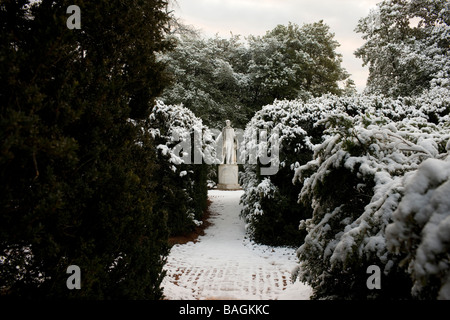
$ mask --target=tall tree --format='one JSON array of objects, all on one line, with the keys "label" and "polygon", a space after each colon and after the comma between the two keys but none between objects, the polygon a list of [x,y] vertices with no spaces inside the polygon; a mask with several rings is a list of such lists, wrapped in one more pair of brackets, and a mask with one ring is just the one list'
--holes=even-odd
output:
[{"label": "tall tree", "polygon": [[450,39],[450,18],[448,1],[444,0],[384,0],[369,15],[359,21],[356,31],[363,34],[365,44],[355,52],[356,56],[363,59],[364,64],[369,66],[369,76],[367,84],[367,93],[381,93],[391,96],[403,96],[416,95],[436,84],[440,85],[446,83],[450,73],[450,59],[448,59]]},{"label": "tall tree", "polygon": [[270,103],[275,99],[288,99],[305,98],[313,96],[319,96],[325,93],[342,94],[339,83],[349,77],[348,73],[341,67],[342,56],[335,51],[339,45],[329,27],[322,21],[310,24],[305,24],[301,27],[290,22],[287,26],[279,25],[262,37],[249,37],[249,43],[252,56],[249,67],[249,72],[251,79],[252,92],[255,103],[262,105]]},{"label": "tall tree", "polygon": [[172,86],[166,89],[162,97],[167,104],[182,104],[194,112],[196,116],[201,117],[207,126],[219,128],[223,126],[223,119],[228,116],[235,125],[244,126],[246,116],[243,111],[242,97],[246,91],[245,76],[239,68],[243,58],[240,54],[244,49],[243,44],[239,42],[239,37],[235,36],[228,40],[219,38],[204,39],[197,35],[183,34],[174,38],[177,44],[176,49],[162,58],[168,65],[168,69],[175,80]]},{"label": "tall tree", "polygon": [[345,91],[339,87],[339,83],[350,76],[341,66],[342,56],[335,51],[339,45],[329,27],[322,21],[311,24],[306,24],[301,27],[293,23],[278,26],[261,37],[250,36],[243,42],[239,36],[233,35],[228,39],[219,38],[205,39],[191,33],[185,33],[176,37],[177,45],[176,49],[163,57],[174,79],[174,84],[165,91],[162,97],[166,104],[175,104],[182,103],[205,121],[209,127],[222,127],[224,117],[230,118],[235,126],[244,127],[251,118],[263,105],[271,103],[276,99],[286,99],[307,98],[328,93],[342,95]]},{"label": "tall tree", "polygon": [[[164,0],[102,1],[76,1],[81,10],[81,30],[71,30],[66,27],[68,1],[6,1],[0,5],[0,100],[0,137],[0,195],[0,291],[2,295],[48,298],[58,297],[99,298],[160,298],[162,293],[159,286],[163,275],[162,267],[167,250],[167,233],[164,219],[154,207],[157,197],[153,176],[156,170],[154,144],[150,136],[134,125],[138,121],[145,125],[155,97],[159,95],[166,83],[163,64],[157,61],[156,53],[170,48],[163,36],[168,19]],[[81,290],[68,290],[66,286],[68,265],[78,265],[81,270]]]}]

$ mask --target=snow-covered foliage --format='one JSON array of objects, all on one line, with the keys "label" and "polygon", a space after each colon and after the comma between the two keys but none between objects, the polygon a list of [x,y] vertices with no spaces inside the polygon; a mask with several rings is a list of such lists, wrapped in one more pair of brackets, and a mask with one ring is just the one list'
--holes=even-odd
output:
[{"label": "snow-covered foliage", "polygon": [[204,159],[208,161],[214,161],[215,152],[212,135],[208,128],[202,124],[202,120],[198,118],[189,110],[180,105],[167,105],[158,100],[155,105],[150,116],[150,125],[148,129],[156,142],[157,150],[157,159],[160,173],[159,177],[165,193],[161,197],[161,207],[167,212],[168,224],[171,234],[178,234],[189,230],[198,224],[206,207],[207,193],[207,169],[206,164],[193,164],[197,160],[202,163]]},{"label": "snow-covered foliage", "polygon": [[[333,115],[350,116],[369,114],[373,116],[383,116],[394,121],[398,121],[407,117],[421,117],[421,119],[436,119],[436,123],[448,119],[448,104],[446,97],[448,90],[439,93],[434,90],[432,94],[424,95],[416,99],[408,98],[391,99],[380,96],[357,95],[344,97],[328,95],[312,99],[306,103],[301,100],[284,101],[276,101],[271,105],[266,106],[256,113],[247,126],[244,135],[244,141],[241,145],[241,162],[246,164],[241,179],[246,192],[242,198],[243,208],[242,215],[249,224],[249,231],[256,238],[264,242],[273,242],[262,235],[257,235],[259,229],[257,223],[271,225],[272,232],[276,234],[286,232],[279,225],[287,222],[280,217],[291,215],[289,222],[292,228],[297,228],[299,218],[308,214],[308,208],[299,208],[297,198],[302,186],[299,182],[294,185],[290,182],[294,175],[294,170],[312,159],[315,145],[322,142],[326,123],[322,121]],[[256,159],[264,155],[268,146],[275,144],[274,139],[279,147],[279,157],[271,162],[280,167],[276,175],[264,176],[259,175],[260,167],[267,164],[256,163]],[[268,201],[267,193],[260,190],[263,186],[270,186],[273,200]],[[271,212],[273,216],[269,221],[262,222],[264,213]],[[268,136],[264,140],[259,137],[262,131]],[[279,204],[275,210],[273,203]]]},{"label": "snow-covered foliage", "polygon": [[[243,207],[241,214],[248,224],[248,231],[254,240],[268,244],[299,244],[300,235],[297,229],[298,221],[302,219],[307,212],[297,205],[297,195],[300,190],[299,186],[293,186],[291,182],[294,168],[301,162],[305,162],[311,160],[314,138],[312,132],[316,130],[312,124],[322,116],[318,105],[309,105],[309,110],[301,100],[285,101],[275,101],[273,105],[267,105],[257,112],[248,124],[244,133],[244,141],[241,145],[241,162],[246,164],[241,175],[241,183],[245,192],[241,200]],[[261,163],[261,159],[274,143],[278,149],[278,157],[274,157],[270,163]],[[268,165],[279,167],[276,174],[264,176],[260,175],[261,168]]]},{"label": "snow-covered foliage", "polygon": [[[428,124],[420,118],[412,120],[407,118],[399,122],[392,122],[382,118],[369,119],[364,117],[358,121],[347,116],[339,119],[331,117],[325,121],[333,125],[327,133],[333,133],[315,151],[314,160],[296,170],[296,178],[305,183],[299,197],[304,204],[310,204],[314,210],[312,218],[301,222],[301,226],[309,232],[298,252],[301,263],[301,279],[315,284],[317,296],[340,295],[339,290],[354,298],[364,290],[366,275],[361,273],[361,268],[376,265],[382,267],[387,277],[399,260],[386,249],[385,230],[404,192],[404,180],[408,173],[417,169],[421,162],[430,158],[443,156],[446,144],[450,137],[450,131],[438,126]],[[383,290],[386,295],[401,294],[395,291]],[[398,274],[389,278],[390,285],[398,279]],[[340,282],[344,287],[336,285],[332,288],[329,283]],[[362,278],[354,280],[356,275],[360,274]]]},{"label": "snow-covered foliage", "polygon": [[242,129],[261,106],[270,103],[275,99],[293,99],[319,96],[325,93],[342,94],[346,91],[340,88],[340,83],[348,78],[348,74],[341,65],[342,57],[336,50],[339,45],[329,27],[322,21],[300,26],[295,24],[279,25],[262,36],[249,36],[244,40],[239,36],[234,35],[227,39],[218,37],[207,39],[187,34],[172,37],[176,45],[175,50],[159,57],[167,66],[174,79],[174,83],[163,92],[161,99],[168,104],[177,104],[182,103],[212,128],[223,127],[223,119],[230,119],[232,123]]},{"label": "snow-covered foliage", "polygon": [[186,35],[180,35],[173,39],[177,45],[174,50],[160,57],[167,64],[168,70],[175,80],[173,84],[165,90],[161,98],[166,104],[177,104],[182,103],[187,108],[193,111],[197,117],[201,117],[206,125],[214,128],[223,125],[223,119],[228,118],[234,123],[239,123],[240,119],[247,118],[243,106],[247,97],[248,77],[243,70],[241,64],[245,65],[247,50],[238,36],[234,36],[229,39],[222,39],[217,37],[209,39],[203,39],[198,36]]},{"label": "snow-covered foliage", "polygon": [[162,142],[156,146],[162,156],[168,156],[168,162],[172,164],[171,169],[175,172],[180,171],[182,167],[177,167],[177,165],[186,164],[191,164],[194,162],[201,162],[200,159],[206,163],[213,163],[217,161],[216,156],[215,142],[213,134],[203,123],[202,119],[198,118],[192,111],[180,105],[167,105],[158,99],[150,117],[150,132],[155,140]]},{"label": "snow-covered foliage", "polygon": [[[301,280],[307,282],[314,288],[316,297],[327,298],[335,297],[348,298],[389,296],[394,297],[405,297],[411,294],[410,274],[399,266],[399,256],[387,247],[385,230],[405,193],[405,180],[416,171],[426,159],[444,159],[448,154],[450,134],[449,119],[449,89],[435,87],[417,97],[391,98],[375,95],[359,95],[340,97],[328,95],[304,102],[300,100],[288,101],[276,101],[257,112],[247,126],[244,137],[246,150],[259,149],[274,137],[279,138],[279,170],[276,175],[264,176],[259,175],[260,163],[254,165],[246,164],[240,180],[246,193],[240,198],[244,208],[241,213],[248,225],[247,230],[256,241],[273,244],[282,242],[279,237],[288,238],[285,227],[296,228],[300,225],[300,230],[295,233],[301,246],[298,251],[300,263],[296,276]],[[382,291],[370,292],[366,286],[367,275],[366,270],[369,265],[379,265],[386,278]],[[253,135],[263,128],[268,136],[249,148],[248,143],[254,143]],[[250,155],[242,152],[243,157]]]},{"label": "snow-covered foliage", "polygon": [[[450,156],[446,160],[430,159],[423,162],[416,172],[405,179],[405,194],[393,216],[394,222],[386,227],[386,240],[388,248],[404,257],[401,263],[408,264],[408,271],[412,276],[414,282],[413,295],[428,299],[436,298],[450,300],[450,201]],[[450,143],[446,149],[450,149]]]},{"label": "snow-covered foliage", "polygon": [[[359,99],[368,99],[364,96],[340,98],[335,96],[328,95],[320,98],[311,99],[308,103],[298,100],[291,100],[276,101],[271,105],[265,106],[255,114],[247,126],[244,135],[244,141],[241,145],[241,162],[246,164],[240,179],[245,191],[241,201],[243,205],[242,216],[247,220],[249,233],[255,240],[272,244],[298,244],[301,237],[297,230],[298,221],[310,214],[308,208],[300,208],[296,201],[302,185],[293,185],[291,181],[296,168],[312,159],[314,146],[322,141],[322,133],[325,127],[313,125],[328,115],[347,110],[356,110],[360,107]],[[260,176],[260,168],[268,164],[256,161],[264,156],[267,149],[276,143],[279,150],[277,158],[273,159],[270,164],[279,167],[276,175]],[[274,241],[276,237],[284,240]],[[290,232],[286,231],[287,225]]]},{"label": "snow-covered foliage", "polygon": [[341,66],[342,56],[335,51],[339,45],[329,27],[322,20],[318,22],[301,26],[290,23],[286,26],[279,25],[261,37],[250,36],[248,40],[251,57],[248,69],[252,85],[258,88],[259,102],[264,103],[272,102],[274,97],[281,99],[294,99],[312,97],[316,97],[326,93],[341,94],[338,82],[348,78],[348,74]]},{"label": "snow-covered foliage", "polygon": [[362,33],[366,43],[356,51],[356,55],[363,59],[364,63],[369,66],[370,73],[366,90],[370,93],[381,93],[392,96],[416,95],[433,86],[448,86],[448,80],[450,76],[450,60],[448,59],[450,38],[450,7],[447,0],[412,0],[408,1],[386,0],[379,3],[376,9],[371,11],[369,15],[359,21],[356,31]]},{"label": "snow-covered foliage", "polygon": [[[304,243],[298,250],[300,265],[297,276],[314,286],[316,297],[325,298],[340,297],[353,298],[386,296],[393,297],[405,297],[409,292],[407,271],[400,268],[398,255],[387,249],[385,230],[405,193],[405,180],[418,169],[422,162],[428,159],[442,159],[448,156],[448,142],[450,138],[450,129],[448,125],[448,108],[446,100],[423,95],[415,99],[384,99],[370,105],[363,105],[353,117],[347,112],[331,114],[315,125],[325,125],[324,142],[314,147],[314,159],[296,169],[294,180],[303,183],[299,198],[303,205],[310,205],[313,210],[312,218],[301,221],[300,227],[308,232]],[[381,291],[371,292],[367,290],[365,269],[371,265],[378,265],[383,271],[387,283]],[[435,124],[428,121],[430,117],[437,120]],[[415,231],[417,226],[410,225]],[[412,224],[409,219],[405,224]]]}]

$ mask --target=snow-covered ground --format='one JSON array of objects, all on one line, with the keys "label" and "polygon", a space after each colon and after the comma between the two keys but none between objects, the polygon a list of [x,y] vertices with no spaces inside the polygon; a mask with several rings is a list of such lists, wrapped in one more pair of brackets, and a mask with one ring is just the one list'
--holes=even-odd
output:
[{"label": "snow-covered ground", "polygon": [[205,235],[198,238],[196,243],[191,242],[181,245],[176,245],[172,248],[167,260],[165,267],[167,274],[162,284],[165,297],[170,300],[219,299],[259,300],[284,299],[309,299],[312,291],[310,287],[300,282],[291,283],[291,271],[297,266],[297,260],[294,248],[271,247],[254,244],[246,238],[244,221],[239,218],[240,209],[239,200],[244,191],[229,191],[209,190],[209,197],[212,202],[211,209],[211,226],[205,230]]}]

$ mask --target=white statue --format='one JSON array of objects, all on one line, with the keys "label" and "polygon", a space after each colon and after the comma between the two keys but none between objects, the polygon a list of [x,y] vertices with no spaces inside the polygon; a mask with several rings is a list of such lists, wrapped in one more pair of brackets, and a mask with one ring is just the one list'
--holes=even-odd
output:
[{"label": "white statue", "polygon": [[223,128],[222,133],[223,144],[222,149],[222,154],[224,162],[224,164],[236,164],[236,151],[238,147],[238,141],[234,130],[230,125],[230,120],[226,120],[226,126]]}]

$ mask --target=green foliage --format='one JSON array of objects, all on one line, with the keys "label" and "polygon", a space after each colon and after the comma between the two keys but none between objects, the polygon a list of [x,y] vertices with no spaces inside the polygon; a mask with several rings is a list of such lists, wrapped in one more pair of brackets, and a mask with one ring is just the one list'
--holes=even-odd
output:
[{"label": "green foliage", "polygon": [[339,88],[338,83],[349,78],[347,72],[341,67],[342,57],[335,51],[339,45],[334,39],[334,35],[322,20],[316,23],[300,26],[290,23],[286,26],[281,24],[261,37],[249,36],[244,43],[239,36],[233,36],[229,39],[214,38],[210,39],[203,39],[196,35],[184,34],[174,39],[177,43],[177,49],[162,57],[175,80],[173,85],[165,90],[161,98],[166,104],[177,104],[181,103],[205,121],[205,124],[212,128],[222,128],[224,119],[230,119],[235,127],[243,128],[261,106],[271,103],[276,99],[291,99],[316,97],[326,93],[339,94],[348,94],[352,92],[352,81],[348,82],[345,90]]},{"label": "green foliage", "polygon": [[363,46],[355,52],[356,56],[363,59],[365,65],[369,67],[369,76],[366,91],[370,93],[379,93],[395,97],[416,95],[434,86],[444,86],[448,84],[450,65],[448,57],[450,40],[449,34],[450,26],[448,0],[386,0],[379,3],[376,8],[367,17],[360,19],[356,29],[366,41]]},{"label": "green foliage", "polygon": [[[189,110],[179,105],[166,105],[158,100],[149,118],[149,125],[147,129],[155,139],[155,144],[158,150],[157,154],[158,174],[156,178],[160,187],[160,191],[156,207],[166,217],[170,236],[182,235],[193,231],[196,225],[194,220],[201,220],[207,206],[207,174],[210,166],[203,164],[195,164],[195,151],[202,153],[204,149],[208,148],[206,140],[199,141],[199,137],[208,128]],[[184,146],[181,150],[177,147]]]},{"label": "green foliage", "polygon": [[290,22],[287,26],[279,25],[262,37],[249,37],[249,44],[252,59],[249,66],[249,74],[251,78],[251,90],[254,95],[255,104],[262,105],[270,103],[275,99],[294,99],[312,96],[316,97],[326,93],[337,94],[343,94],[337,83],[349,77],[341,66],[342,56],[336,53],[336,49],[339,45],[334,39],[334,34],[329,31],[329,26],[320,21],[312,24],[305,24],[301,27]]},{"label": "green foliage", "polygon": [[393,216],[393,223],[387,226],[386,231],[387,245],[391,251],[397,253],[402,262],[401,266],[410,276],[413,286],[411,292],[414,297],[427,300],[435,299],[448,300],[450,296],[449,283],[449,266],[450,236],[449,229],[450,203],[448,196],[450,189],[450,164],[448,154],[450,143],[445,159],[429,159],[423,162],[416,172],[405,182],[405,194]]},{"label": "green foliage", "polygon": [[[163,295],[159,286],[163,276],[162,268],[167,251],[166,221],[154,208],[158,196],[153,177],[157,171],[153,140],[132,123],[130,119],[146,121],[155,98],[166,83],[162,64],[156,61],[155,52],[167,49],[163,31],[167,20],[164,1],[116,1],[76,2],[82,13],[82,30],[69,30],[66,25],[68,1],[43,1],[29,5],[29,1],[4,1],[0,6],[1,21],[0,72],[0,137],[0,217],[1,295],[29,298],[69,298],[100,299],[135,298],[158,299]],[[66,286],[66,268],[73,263],[81,268],[82,290],[68,290]]]},{"label": "green foliage", "polygon": [[[308,207],[298,204],[298,195],[303,185],[292,183],[293,169],[300,164],[305,163],[312,159],[311,141],[310,137],[314,136],[312,140],[316,138],[315,134],[324,129],[313,127],[312,112],[308,113],[307,108],[300,110],[301,101],[278,101],[273,105],[264,107],[250,120],[244,135],[245,139],[243,147],[248,150],[266,148],[263,141],[254,142],[253,135],[261,130],[267,130],[268,140],[276,139],[280,144],[280,153],[276,163],[280,165],[275,175],[265,176],[260,175],[261,164],[253,165],[245,165],[242,177],[243,188],[246,192],[241,199],[243,206],[241,215],[248,223],[251,238],[260,243],[272,245],[287,245],[296,246],[302,243],[306,232],[298,230],[299,221],[310,217],[311,211]],[[251,159],[246,158],[246,163]],[[250,156],[243,152],[244,156]]]},{"label": "green foliage", "polygon": [[230,119],[235,126],[245,126],[245,120],[251,111],[247,110],[242,100],[246,93],[245,75],[242,73],[240,65],[245,63],[246,58],[242,51],[244,49],[237,35],[228,40],[219,38],[203,39],[195,35],[182,35],[172,40],[178,45],[175,50],[163,56],[162,60],[167,64],[168,69],[175,81],[171,87],[167,88],[161,98],[167,104],[181,104],[192,111],[204,121],[206,125],[212,128],[222,128],[224,119]]},{"label": "green foliage", "polygon": [[[328,128],[324,133],[324,142],[315,148],[314,159],[296,170],[296,177],[304,184],[299,197],[303,204],[313,209],[312,218],[301,222],[301,228],[307,231],[304,244],[297,251],[300,262],[298,276],[301,280],[309,283],[314,289],[314,299],[407,299],[415,296],[409,270],[404,269],[402,259],[394,250],[388,250],[385,231],[398,209],[405,190],[405,185],[410,174],[424,160],[435,157],[446,157],[449,153],[439,154],[440,144],[447,143],[450,136],[444,126],[445,118],[437,125],[427,123],[423,112],[419,118],[417,109],[427,107],[407,105],[405,114],[400,108],[395,109],[396,113],[409,115],[396,122],[378,113],[389,114],[393,118],[398,119],[398,115],[390,114],[388,104],[382,108],[376,104],[360,109],[360,115],[352,117],[344,114],[328,117],[320,122]],[[366,285],[367,278],[366,269],[372,265],[380,266],[382,273],[382,285],[380,290],[369,290]],[[406,223],[410,229],[415,227],[415,223],[410,220]],[[406,227],[402,226],[396,230],[400,235]],[[407,201],[403,207],[410,208],[411,201]]]}]

